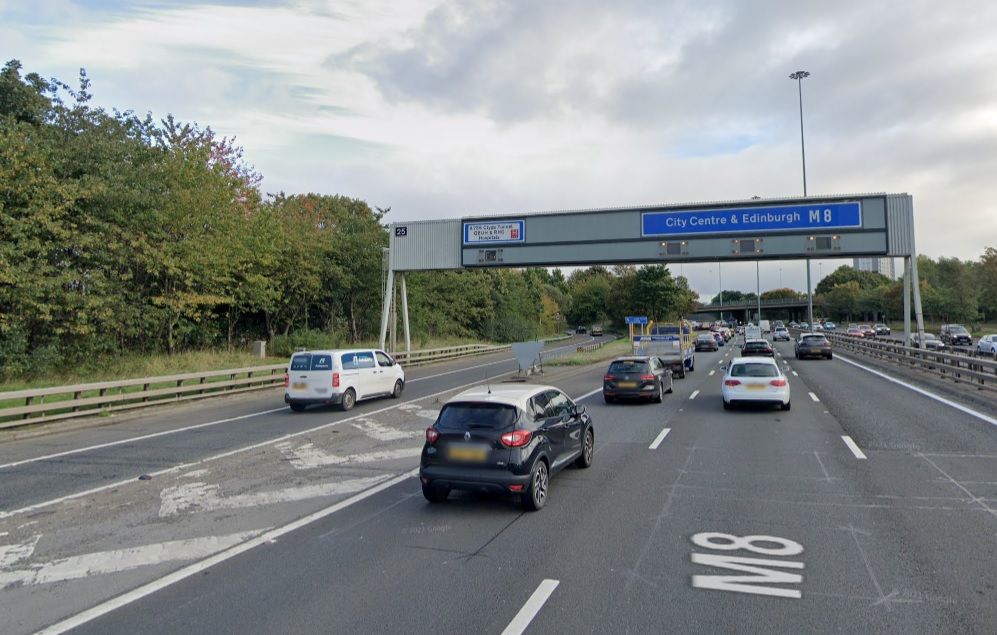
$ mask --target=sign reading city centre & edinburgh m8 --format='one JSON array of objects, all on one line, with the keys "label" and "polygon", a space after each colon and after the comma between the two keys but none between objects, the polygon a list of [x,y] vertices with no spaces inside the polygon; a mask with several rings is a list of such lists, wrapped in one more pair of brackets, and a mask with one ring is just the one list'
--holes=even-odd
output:
[{"label": "sign reading city centre & edinburgh m8", "polygon": [[818,204],[816,205],[784,205],[769,207],[750,207],[717,209],[677,210],[643,212],[641,222],[642,237],[700,234],[719,234],[829,230],[862,228],[861,203],[855,202]]},{"label": "sign reading city centre & edinburgh m8", "polygon": [[512,220],[510,221],[484,222],[464,222],[463,227],[463,244],[488,243],[512,243],[525,241],[525,222],[521,220]]}]

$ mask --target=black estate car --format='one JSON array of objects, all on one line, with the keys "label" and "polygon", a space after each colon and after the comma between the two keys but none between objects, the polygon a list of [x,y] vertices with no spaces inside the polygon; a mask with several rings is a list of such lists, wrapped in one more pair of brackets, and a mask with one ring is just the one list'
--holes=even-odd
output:
[{"label": "black estate car", "polygon": [[621,398],[649,399],[661,403],[664,394],[673,392],[673,375],[671,370],[659,357],[649,356],[626,356],[612,360],[603,380],[603,395],[606,403],[612,403]]}]

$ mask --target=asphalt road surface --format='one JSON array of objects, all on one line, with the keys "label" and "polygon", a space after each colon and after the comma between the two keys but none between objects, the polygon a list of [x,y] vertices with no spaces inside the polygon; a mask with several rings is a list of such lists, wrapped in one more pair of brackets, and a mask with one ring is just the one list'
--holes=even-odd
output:
[{"label": "asphalt road surface", "polygon": [[[697,368],[660,404],[604,405],[600,393],[603,365],[560,369],[545,378],[585,404],[596,424],[596,458],[591,470],[568,469],[553,478],[548,505],[539,513],[524,513],[508,498],[455,493],[445,505],[428,505],[413,474],[422,432],[448,394],[432,395],[478,379],[467,370],[413,383],[400,404],[374,402],[350,417],[327,411],[292,417],[283,411],[34,463],[0,470],[4,482],[13,473],[18,509],[4,501],[0,525],[0,611],[7,617],[4,632],[32,632],[54,624],[50,632],[111,633],[350,633],[777,632],[994,633],[997,627],[997,408],[957,408],[869,373],[844,354],[832,360],[793,361],[791,344],[776,345],[793,393],[792,409],[721,409],[721,366],[734,349],[697,354]],[[171,471],[62,502],[48,500],[133,472],[142,460],[163,462]],[[94,430],[4,447],[3,463],[40,454],[39,442],[61,451],[94,437]],[[228,400],[184,412],[225,418],[270,404]],[[147,434],[166,423],[149,416]]]}]

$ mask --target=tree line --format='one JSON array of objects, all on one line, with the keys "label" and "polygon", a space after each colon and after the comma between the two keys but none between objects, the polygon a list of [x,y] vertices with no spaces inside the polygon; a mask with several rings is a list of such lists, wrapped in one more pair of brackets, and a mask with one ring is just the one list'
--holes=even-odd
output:
[{"label": "tree line", "polygon": [[[283,356],[298,346],[336,346],[376,339],[383,296],[383,251],[388,243],[385,216],[391,211],[351,197],[322,194],[263,194],[260,177],[236,143],[196,123],[95,107],[84,70],[76,87],[32,73],[22,74],[21,64],[13,59],[0,70],[0,378],[28,376],[67,366],[98,367],[109,356],[243,346],[252,339],[268,339],[274,352]],[[673,277],[665,265],[588,267],[570,273],[539,268],[415,272],[408,275],[411,323],[416,345],[438,338],[519,341],[557,333],[572,324],[622,325],[625,315],[646,315],[659,322],[695,312],[698,298],[683,277]],[[997,315],[997,251],[990,249],[978,263],[921,259],[925,312],[953,319]],[[838,271],[817,287],[837,313],[896,306],[897,282]]]},{"label": "tree line", "polygon": [[[923,314],[928,321],[973,323],[997,321],[997,249],[989,247],[976,261],[969,261],[943,257],[936,260],[924,255],[917,256]],[[879,319],[900,320],[903,315],[903,279],[892,280],[876,272],[860,271],[848,266],[842,266],[821,281],[814,290],[828,317],[840,320],[863,319]]]},{"label": "tree line", "polygon": [[[924,255],[918,256],[918,264],[923,314],[928,321],[977,323],[997,321],[997,249],[991,247],[986,249],[981,257],[974,261],[964,261],[957,258],[940,258],[936,260]],[[859,270],[847,265],[842,265],[818,283],[814,290],[815,314],[837,320],[901,320],[903,315],[903,279],[893,280],[877,272]],[[780,288],[761,292],[761,300],[776,299],[805,300],[807,294],[789,288]],[[735,290],[722,290],[724,305],[752,302],[758,298],[755,292],[743,292]],[[774,317],[787,317],[793,314],[791,310],[769,309],[765,312]],[[710,299],[711,304],[719,304],[721,293]]]},{"label": "tree line", "polygon": [[[32,73],[22,74],[21,64],[13,59],[0,70],[0,376],[7,378],[39,374],[68,365],[97,367],[109,356],[131,353],[168,353],[215,347],[237,347],[257,338],[269,339],[276,354],[285,354],[297,346],[330,346],[372,340],[377,336],[383,291],[383,251],[388,243],[384,210],[357,199],[337,195],[261,193],[261,179],[234,141],[196,123],[95,107],[89,80],[82,70],[76,87]],[[560,331],[570,322],[620,322],[627,311],[667,316],[692,306],[695,298],[682,278],[673,279],[664,267],[593,267],[570,275],[544,269],[423,272],[409,274],[411,324],[417,343],[431,337],[520,341]]]}]

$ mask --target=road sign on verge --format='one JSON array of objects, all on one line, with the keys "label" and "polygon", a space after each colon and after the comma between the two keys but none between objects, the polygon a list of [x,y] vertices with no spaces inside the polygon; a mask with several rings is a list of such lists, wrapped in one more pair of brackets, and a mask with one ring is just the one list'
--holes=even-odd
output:
[{"label": "road sign on verge", "polygon": [[625,323],[629,325],[645,325],[649,322],[647,316],[625,316]]}]

